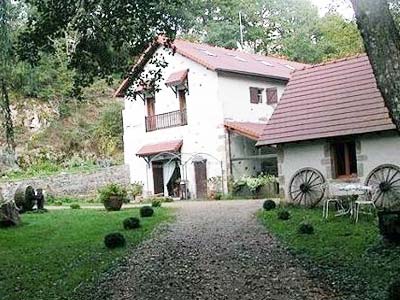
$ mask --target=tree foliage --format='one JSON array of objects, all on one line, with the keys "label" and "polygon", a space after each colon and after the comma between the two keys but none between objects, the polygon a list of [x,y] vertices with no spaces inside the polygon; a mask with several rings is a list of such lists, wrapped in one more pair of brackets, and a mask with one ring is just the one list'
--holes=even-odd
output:
[{"label": "tree foliage", "polygon": [[12,23],[14,11],[14,5],[10,2],[6,0],[0,1],[0,111],[2,115],[2,121],[5,132],[7,147],[7,152],[14,153],[15,147],[14,129],[10,105],[9,92],[9,84],[10,80],[9,75],[11,71],[14,60],[12,40],[12,35],[13,25]]},{"label": "tree foliage", "polygon": [[141,53],[154,36],[162,33],[168,36],[174,36],[178,27],[179,9],[183,0],[165,0],[157,1],[139,0],[131,1],[109,0],[100,1],[94,0],[81,1],[61,0],[48,1],[44,0],[25,0],[33,12],[28,18],[26,30],[20,36],[19,54],[26,60],[32,63],[37,63],[41,55],[39,50],[50,53],[54,52],[53,40],[65,38],[69,66],[75,70],[74,80],[75,92],[79,93],[81,87],[91,85],[96,78],[111,78],[112,73],[124,71],[130,57],[134,57]]},{"label": "tree foliage", "polygon": [[354,22],[346,20],[333,9],[326,15],[322,17],[319,16],[317,7],[308,0],[257,0],[253,1],[237,0],[232,1],[216,0],[198,0],[193,2],[187,10],[183,33],[185,37],[189,37],[215,45],[232,48],[236,48],[240,38],[239,11],[242,15],[244,47],[256,53],[283,55],[290,59],[310,63],[320,62],[324,60],[359,53],[363,51],[362,41]]}]

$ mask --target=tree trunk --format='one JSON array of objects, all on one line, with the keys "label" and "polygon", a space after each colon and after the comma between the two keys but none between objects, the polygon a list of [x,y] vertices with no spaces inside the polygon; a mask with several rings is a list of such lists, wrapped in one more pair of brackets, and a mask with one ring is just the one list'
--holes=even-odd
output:
[{"label": "tree trunk", "polygon": [[0,109],[3,115],[4,120],[4,124],[3,125],[5,129],[7,148],[7,149],[10,154],[14,154],[15,150],[14,128],[13,125],[9,99],[8,94],[6,83],[5,79],[1,79],[0,83],[1,85],[0,90],[1,88],[1,96]]},{"label": "tree trunk", "polygon": [[351,0],[355,13],[358,27],[364,40],[364,45],[370,61],[372,65],[377,83],[390,113],[390,115],[396,126],[400,131],[400,35],[389,9],[388,0]]}]

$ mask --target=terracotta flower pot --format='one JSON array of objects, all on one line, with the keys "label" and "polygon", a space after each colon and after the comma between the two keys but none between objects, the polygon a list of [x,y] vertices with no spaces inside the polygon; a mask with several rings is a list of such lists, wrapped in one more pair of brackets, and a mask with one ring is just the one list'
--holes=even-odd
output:
[{"label": "terracotta flower pot", "polygon": [[380,211],[382,212],[378,212],[379,226],[380,232],[383,237],[388,241],[400,244],[400,211]]},{"label": "terracotta flower pot", "polygon": [[123,197],[117,196],[109,196],[109,198],[104,202],[104,206],[107,211],[118,211],[121,209],[123,202]]}]

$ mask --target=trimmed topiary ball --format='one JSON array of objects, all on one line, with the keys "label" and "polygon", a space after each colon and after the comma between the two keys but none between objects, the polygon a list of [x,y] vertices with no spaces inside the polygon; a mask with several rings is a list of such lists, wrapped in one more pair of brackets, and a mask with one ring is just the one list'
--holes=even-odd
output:
[{"label": "trimmed topiary ball", "polygon": [[395,281],[389,286],[388,295],[388,300],[400,300],[400,281]]},{"label": "trimmed topiary ball", "polygon": [[272,210],[276,208],[276,203],[272,200],[266,200],[263,204],[263,206],[264,210],[268,211]]},{"label": "trimmed topiary ball", "polygon": [[313,225],[307,222],[301,222],[298,228],[298,233],[303,234],[312,234],[314,233],[314,229]]},{"label": "trimmed topiary ball", "polygon": [[112,249],[120,247],[124,247],[126,243],[126,241],[123,235],[117,232],[118,233],[111,233],[106,235],[104,239],[104,243],[107,248]]},{"label": "trimmed topiary ball", "polygon": [[140,227],[140,220],[138,218],[134,217],[129,217],[131,218],[128,218],[123,221],[123,225],[124,229],[128,230],[131,229],[136,229]]},{"label": "trimmed topiary ball", "polygon": [[278,215],[277,213],[278,219],[283,220],[288,220],[290,217],[290,212],[288,210],[284,209],[283,209],[279,211],[278,210]]},{"label": "trimmed topiary ball", "polygon": [[144,206],[140,208],[140,216],[143,217],[151,217],[154,213],[154,211],[152,207],[148,206]]},{"label": "trimmed topiary ball", "polygon": [[70,207],[72,209],[80,209],[81,208],[79,204],[71,204]]}]

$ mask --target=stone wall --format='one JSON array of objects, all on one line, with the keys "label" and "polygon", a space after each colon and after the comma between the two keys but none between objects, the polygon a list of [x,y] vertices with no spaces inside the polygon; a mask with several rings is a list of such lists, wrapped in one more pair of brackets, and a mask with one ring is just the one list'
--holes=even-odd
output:
[{"label": "stone wall", "polygon": [[99,188],[109,183],[118,183],[123,185],[127,185],[130,183],[129,176],[129,170],[128,166],[125,165],[121,166],[115,166],[97,170],[89,173],[82,173],[70,174],[64,173],[43,178],[39,178],[22,180],[5,182],[0,183],[0,189],[5,199],[12,199],[15,191],[19,185],[30,185],[36,189],[40,188],[44,189],[45,193],[57,197],[61,197],[65,196],[77,198],[91,198],[96,196],[96,193]]}]

